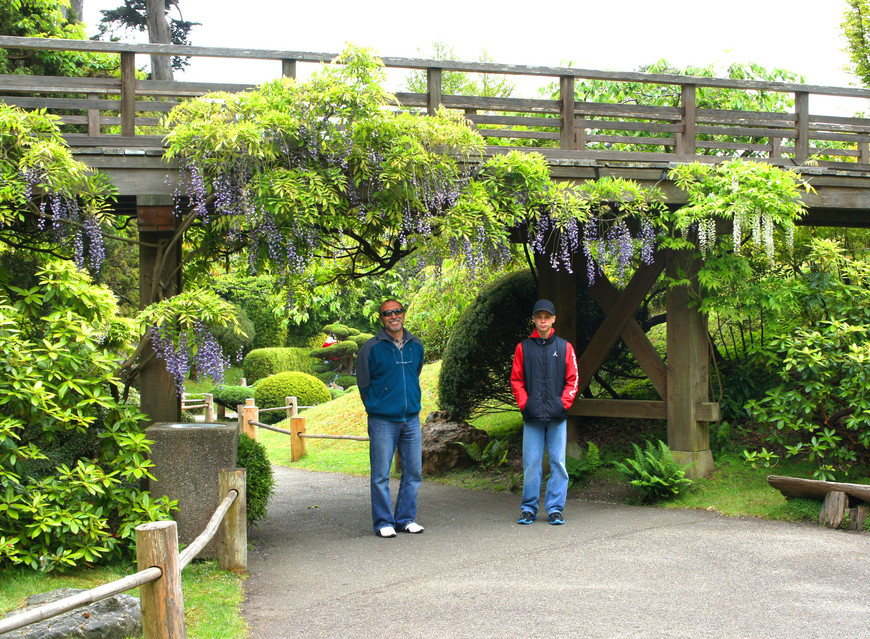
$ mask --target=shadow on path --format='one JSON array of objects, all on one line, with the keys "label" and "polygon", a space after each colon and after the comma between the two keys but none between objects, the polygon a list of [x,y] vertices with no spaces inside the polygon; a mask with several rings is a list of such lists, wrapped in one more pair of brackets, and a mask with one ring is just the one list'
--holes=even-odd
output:
[{"label": "shadow on path", "polygon": [[711,512],[621,506],[570,501],[565,508],[566,526],[551,526],[541,520],[530,526],[518,526],[519,496],[471,491],[424,481],[419,500],[419,520],[426,533],[381,540],[372,534],[369,510],[368,478],[275,467],[276,495],[269,507],[269,518],[251,533],[245,614],[253,639],[389,637],[646,637],[650,638],[745,637],[870,637],[870,601],[866,594],[870,572],[870,535],[834,531],[811,525],[723,517]]}]

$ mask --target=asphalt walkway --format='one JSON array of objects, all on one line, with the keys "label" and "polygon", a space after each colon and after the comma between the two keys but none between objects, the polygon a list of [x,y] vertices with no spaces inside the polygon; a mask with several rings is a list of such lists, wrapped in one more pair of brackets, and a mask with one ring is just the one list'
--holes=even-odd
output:
[{"label": "asphalt walkway", "polygon": [[419,522],[426,527],[425,533],[380,540],[371,531],[367,478],[276,467],[277,495],[270,504],[269,517],[250,537],[247,598],[243,611],[254,639],[315,638],[615,637],[650,638],[870,638],[870,535],[829,530],[815,525],[723,517],[713,512],[625,506],[569,501],[565,508],[566,525],[553,527],[541,520],[530,526],[518,526],[519,496],[471,491],[424,482],[419,499]]}]

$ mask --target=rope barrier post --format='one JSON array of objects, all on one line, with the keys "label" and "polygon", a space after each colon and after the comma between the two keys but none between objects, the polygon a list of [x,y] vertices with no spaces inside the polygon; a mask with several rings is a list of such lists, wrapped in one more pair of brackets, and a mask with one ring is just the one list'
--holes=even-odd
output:
[{"label": "rope barrier post", "polygon": [[245,404],[242,408],[242,412],[241,433],[242,433],[250,437],[256,441],[258,438],[258,428],[251,422],[259,421],[259,411],[254,402],[255,402],[254,398],[247,398]]},{"label": "rope barrier post", "polygon": [[138,525],[135,530],[138,571],[154,567],[162,569],[162,576],[155,581],[140,586],[140,600],[144,639],[186,639],[186,629],[184,619],[184,608],[178,547],[177,524],[173,521],[160,521]]},{"label": "rope barrier post", "polygon": [[291,462],[295,462],[305,456],[306,452],[304,438],[300,437],[300,433],[305,433],[305,418],[296,416],[291,418],[291,424],[290,428],[291,432]]},{"label": "rope barrier post", "polygon": [[214,423],[216,420],[213,397],[213,394],[207,393],[204,395],[204,399],[206,406],[205,411],[205,415],[204,419],[205,423]]},{"label": "rope barrier post", "polygon": [[298,411],[295,405],[296,399],[295,397],[285,397],[286,417],[289,419],[298,414]]},{"label": "rope barrier post", "polygon": [[235,469],[220,469],[219,474],[219,499],[223,499],[230,491],[235,490],[238,495],[222,520],[218,533],[218,560],[220,569],[240,573],[247,572],[247,525],[246,502],[246,468]]},{"label": "rope barrier post", "polygon": [[291,400],[292,400],[291,404],[292,408],[292,415],[293,417],[298,416],[299,412],[298,403],[298,398],[296,397],[292,397]]},{"label": "rope barrier post", "polygon": [[243,387],[247,387],[246,378],[242,377],[241,379],[240,377],[239,385]]}]

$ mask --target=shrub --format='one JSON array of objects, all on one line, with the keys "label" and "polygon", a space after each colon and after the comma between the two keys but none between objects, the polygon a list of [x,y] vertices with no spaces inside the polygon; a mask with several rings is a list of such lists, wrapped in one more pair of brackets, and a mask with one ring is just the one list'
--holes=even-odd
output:
[{"label": "shrub", "polygon": [[238,466],[246,469],[246,494],[247,520],[249,524],[255,524],[266,517],[268,502],[274,494],[275,483],[272,468],[268,458],[267,451],[263,445],[242,433],[239,438],[237,462]]},{"label": "shrub", "polygon": [[238,386],[231,385],[227,386],[222,386],[214,388],[209,391],[213,396],[215,402],[231,410],[236,410],[237,406],[245,403],[246,399],[254,398],[254,391],[252,387],[246,386]]},{"label": "shrub", "polygon": [[243,334],[237,333],[231,326],[217,326],[212,329],[213,334],[220,345],[224,354],[232,361],[239,361],[252,349],[256,333],[254,325],[240,306],[236,305],[236,317]]},{"label": "shrub", "polygon": [[355,376],[351,375],[339,375],[335,380],[335,384],[341,387],[346,390],[352,387],[357,385],[357,381]]},{"label": "shrub", "polygon": [[296,347],[281,347],[257,349],[250,351],[244,360],[243,365],[246,380],[249,384],[253,384],[262,379],[278,373],[294,371],[313,373],[316,365],[309,355],[313,349]]},{"label": "shrub", "polygon": [[[331,397],[329,390],[325,384],[312,375],[300,372],[283,372],[269,377],[261,381],[255,389],[255,403],[260,408],[268,408],[284,406],[286,397],[296,396],[299,406],[311,406],[330,401]],[[261,414],[260,419],[263,423],[274,423],[282,419],[286,416],[278,410]]]},{"label": "shrub", "polygon": [[530,312],[537,295],[534,281],[528,269],[510,273],[493,282],[463,312],[447,345],[438,382],[439,408],[449,412],[458,419],[467,420],[494,405],[513,404],[514,400],[510,387],[510,369],[516,344],[529,335],[531,325]]},{"label": "shrub", "polygon": [[685,471],[689,466],[683,467],[675,462],[668,446],[663,442],[659,440],[657,445],[647,440],[645,451],[633,442],[634,456],[622,462],[614,462],[615,468],[624,476],[630,480],[631,485],[638,489],[644,501],[649,503],[675,497],[692,484],[691,480],[685,477]]},{"label": "shrub", "polygon": [[576,484],[584,481],[601,467],[602,463],[598,447],[592,442],[588,442],[588,446],[587,450],[584,454],[581,447],[582,458],[577,458],[568,456],[566,459],[566,468],[569,479],[569,488]]},{"label": "shrub", "polygon": [[287,329],[282,324],[282,318],[276,315],[270,305],[258,298],[254,298],[247,301],[243,307],[247,315],[255,327],[255,336],[252,344],[255,349],[260,348],[279,347],[283,346],[287,338]]}]

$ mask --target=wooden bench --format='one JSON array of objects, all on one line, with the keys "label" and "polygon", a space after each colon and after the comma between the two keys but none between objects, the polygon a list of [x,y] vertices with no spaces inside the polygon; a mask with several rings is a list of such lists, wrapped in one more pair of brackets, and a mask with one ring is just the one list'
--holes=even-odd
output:
[{"label": "wooden bench", "polygon": [[770,475],[767,482],[788,498],[798,498],[815,499],[823,501],[822,509],[819,516],[819,523],[834,528],[840,527],[848,510],[848,519],[847,530],[862,530],[870,508],[870,485],[834,482]]}]

